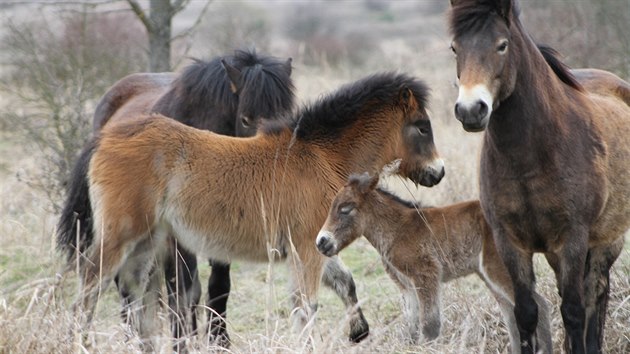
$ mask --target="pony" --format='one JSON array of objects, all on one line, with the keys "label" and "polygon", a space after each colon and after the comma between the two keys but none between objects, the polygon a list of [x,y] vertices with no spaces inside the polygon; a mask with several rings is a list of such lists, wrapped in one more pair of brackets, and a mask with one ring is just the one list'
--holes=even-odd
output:
[{"label": "pony", "polygon": [[[196,128],[208,130],[224,135],[244,137],[254,135],[261,120],[279,119],[290,114],[295,108],[294,86],[290,77],[292,72],[291,59],[281,59],[260,54],[253,50],[236,50],[233,55],[225,55],[214,58],[209,61],[195,60],[180,73],[138,73],[127,76],[115,83],[103,96],[97,105],[93,119],[93,134],[97,135],[106,124],[117,124],[146,113],[159,113]],[[199,302],[201,292],[197,271],[197,261],[194,255],[174,242],[162,265],[166,281],[173,337],[177,339],[183,338],[187,332],[197,332],[196,306]],[[227,347],[230,339],[225,326],[226,309],[230,288],[230,265],[210,260],[212,271],[208,284],[207,311],[209,322],[210,341]],[[88,233],[82,237],[88,240],[92,238],[87,181],[70,192],[58,228],[58,238],[73,237],[79,223],[82,232]],[[131,290],[126,288],[116,279],[123,302],[123,320],[128,321],[131,303],[137,300]],[[75,168],[81,176],[89,161],[80,159]],[[182,341],[177,340],[175,345],[176,351],[184,350]]]},{"label": "pony", "polygon": [[543,253],[554,271],[562,301],[560,308],[565,331],[564,349],[570,353],[598,353],[602,351],[607,303],[609,294],[609,269],[622,251],[625,233],[630,227],[630,180],[626,177],[630,171],[630,127],[629,84],[611,74],[592,71],[572,72],[560,60],[538,48],[520,22],[518,4],[509,0],[451,0],[450,29],[453,39],[451,46],[456,56],[459,94],[453,111],[465,130],[473,132],[485,130],[480,161],[480,203],[492,231],[497,249],[510,274],[515,292],[514,311],[520,334],[522,353],[535,352],[537,344],[533,337],[538,324],[538,308],[532,294],[535,286],[532,258],[534,252]]},{"label": "pony", "polygon": [[[335,256],[355,240],[363,235],[379,253],[386,272],[401,290],[411,343],[417,343],[420,336],[420,322],[422,322],[422,332],[424,340],[432,340],[438,337],[441,327],[440,304],[440,284],[475,273],[483,280],[497,301],[507,326],[512,352],[520,352],[519,334],[513,312],[514,296],[509,275],[496,250],[490,228],[485,220],[478,200],[467,201],[443,207],[422,207],[404,200],[378,187],[379,175],[364,174],[350,176],[345,186],[339,190],[332,203],[326,220],[316,238],[316,245],[320,252],[327,256]],[[535,294],[536,301],[540,307],[543,321],[536,334],[546,351],[551,352],[552,348],[548,304],[542,296]]]},{"label": "pony", "polygon": [[[347,85],[300,110],[290,125],[266,122],[253,138],[234,138],[192,128],[160,115],[140,115],[120,124],[107,125],[82,153],[81,158],[89,161],[87,170],[71,183],[88,182],[92,216],[93,239],[78,240],[86,246],[85,257],[78,258],[82,293],[73,306],[83,319],[84,330],[90,323],[100,293],[117,273],[125,282],[136,284],[137,293],[146,298],[154,296],[154,276],[149,265],[160,259],[168,247],[168,235],[172,234],[181,246],[226,264],[235,259],[254,261],[288,260],[293,278],[292,294],[294,329],[307,330],[317,308],[317,294],[322,275],[338,292],[355,293],[350,271],[318,253],[314,241],[334,193],[351,173],[361,171],[375,172],[393,160],[402,159],[398,173],[419,184],[432,187],[444,177],[444,161],[438,157],[426,108],[428,89],[421,81],[404,74],[379,73]],[[149,334],[154,331],[155,305],[139,310],[139,332],[144,342],[150,345]],[[346,301],[351,333],[367,333],[367,323],[360,309]],[[72,259],[76,248],[71,238],[59,239],[59,246]],[[336,272],[323,271],[334,264]]]}]

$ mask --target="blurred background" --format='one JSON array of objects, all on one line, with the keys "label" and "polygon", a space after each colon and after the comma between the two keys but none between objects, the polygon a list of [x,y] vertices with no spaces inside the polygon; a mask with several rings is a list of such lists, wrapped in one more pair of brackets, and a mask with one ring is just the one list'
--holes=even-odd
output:
[{"label": "blurred background", "polygon": [[[406,71],[423,79],[432,89],[430,106],[437,147],[446,162],[447,175],[441,184],[431,189],[418,188],[397,177],[386,184],[400,194],[427,204],[441,205],[477,197],[477,168],[481,134],[464,133],[451,111],[457,94],[447,21],[448,0],[389,1],[385,0],[307,1],[270,0],[230,1],[180,0],[4,1],[0,3],[0,353],[72,351],[62,338],[72,322],[67,306],[73,299],[74,280],[58,276],[62,261],[54,249],[53,231],[71,167],[81,147],[90,136],[93,108],[108,87],[127,74],[138,72],[179,71],[195,58],[208,59],[241,48],[254,48],[269,55],[293,58],[293,76],[300,102],[305,103],[348,82],[381,70]],[[384,352],[409,351],[460,352],[472,346],[482,352],[506,352],[508,342],[494,301],[479,280],[473,278],[447,286],[443,296],[444,318],[442,338],[420,349],[404,344],[397,290],[383,271],[378,257],[365,241],[359,241],[341,255],[354,273],[360,297],[373,330],[369,343],[353,347],[343,341],[346,329],[337,316],[344,307],[329,292],[323,289],[319,325],[329,351]],[[597,67],[630,80],[630,0],[520,0],[522,22],[536,41],[556,48],[570,67]],[[288,300],[282,287],[286,281],[283,266],[278,266],[272,285],[265,281],[269,271],[268,265],[235,264],[228,322],[237,352],[298,351],[288,337]],[[630,352],[630,257],[626,249],[614,268],[607,337],[607,353]],[[110,306],[102,304],[97,325],[101,337],[110,338],[99,351],[133,352],[139,349],[119,322],[117,296],[110,288]],[[554,280],[543,260],[537,263],[538,286],[548,298],[557,300]],[[554,338],[558,344],[563,336],[557,305],[554,314]],[[277,322],[274,328],[264,327],[270,318]],[[169,349],[168,338],[164,339],[164,351]],[[266,295],[275,299],[270,307]]]}]

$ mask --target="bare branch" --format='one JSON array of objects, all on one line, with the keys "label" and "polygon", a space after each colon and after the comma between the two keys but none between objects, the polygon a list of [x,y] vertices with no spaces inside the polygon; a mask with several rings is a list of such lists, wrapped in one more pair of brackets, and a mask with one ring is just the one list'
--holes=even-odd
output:
[{"label": "bare branch", "polygon": [[127,0],[128,3],[136,15],[141,21],[144,25],[149,33],[154,32],[154,25],[150,18],[146,15],[146,13],[139,4],[136,0]]},{"label": "bare branch", "polygon": [[204,16],[213,0],[207,0],[207,1],[204,7],[195,21],[190,27],[185,30],[184,30],[171,38],[171,42],[181,38],[191,35],[197,28],[203,19]]},{"label": "bare branch", "polygon": [[172,16],[181,11],[187,6],[190,1],[191,0],[175,0],[175,1],[171,6],[171,14]]}]

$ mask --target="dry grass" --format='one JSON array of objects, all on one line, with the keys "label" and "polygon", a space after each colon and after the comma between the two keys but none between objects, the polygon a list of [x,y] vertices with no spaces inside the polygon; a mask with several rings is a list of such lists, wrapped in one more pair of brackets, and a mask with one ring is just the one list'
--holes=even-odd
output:
[{"label": "dry grass", "polygon": [[[354,275],[360,301],[371,327],[369,339],[357,345],[350,345],[346,340],[347,324],[342,304],[331,291],[324,289],[320,292],[320,307],[310,346],[298,340],[290,328],[286,264],[267,265],[238,262],[233,265],[233,282],[228,311],[228,327],[234,343],[229,353],[289,353],[310,351],[317,353],[401,353],[414,352],[433,353],[508,353],[508,337],[495,301],[479,279],[470,277],[447,284],[442,293],[442,333],[438,340],[416,346],[406,344],[404,326],[399,303],[399,293],[382,268],[378,255],[365,240],[360,240],[340,254]],[[118,297],[113,287],[106,291],[101,300],[89,338],[95,343],[85,349],[71,339],[76,324],[69,307],[76,295],[75,273],[58,274],[62,268],[61,257],[55,252],[53,239],[55,216],[47,213],[43,198],[17,180],[16,174],[33,164],[35,159],[21,151],[19,142],[0,131],[0,353],[64,353],[68,352],[121,353],[139,353],[138,341],[120,321]],[[452,117],[452,105],[457,93],[453,86],[454,68],[443,29],[428,29],[443,26],[440,18],[427,20],[426,29],[437,34],[423,38],[414,46],[395,39],[381,42],[384,54],[375,57],[363,68],[344,67],[334,70],[324,66],[316,68],[306,67],[296,60],[294,75],[301,100],[309,100],[344,83],[378,70],[400,70],[410,72],[426,80],[433,90],[430,109],[438,148],[447,165],[447,175],[441,184],[431,189],[415,187],[395,177],[388,179],[387,184],[401,195],[414,198],[425,204],[441,205],[477,197],[477,168],[481,134],[466,134]],[[606,334],[606,353],[630,353],[630,242],[626,241],[626,248],[613,268]],[[559,303],[553,275],[544,261],[536,257],[536,267],[539,291],[553,302],[553,325],[555,350],[559,351],[563,336],[562,323],[558,310]],[[165,306],[161,314],[163,327],[159,337],[155,339],[158,352],[172,352]],[[192,351],[208,352],[204,337],[189,339]],[[209,272],[207,265],[200,265],[204,286]]]}]

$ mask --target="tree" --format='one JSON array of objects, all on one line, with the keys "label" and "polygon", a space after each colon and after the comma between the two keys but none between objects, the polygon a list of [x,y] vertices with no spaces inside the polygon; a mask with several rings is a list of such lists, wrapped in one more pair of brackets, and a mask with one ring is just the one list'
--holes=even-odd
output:
[{"label": "tree", "polygon": [[[150,0],[149,16],[136,0],[127,0],[133,11],[146,28],[148,34],[149,50],[149,71],[154,72],[161,72],[170,71],[171,65],[171,43],[174,38],[172,36],[172,20],[174,16],[185,8],[190,2],[190,0]],[[194,25],[187,31],[191,31],[199,23],[211,1],[207,0],[206,4]]]}]

